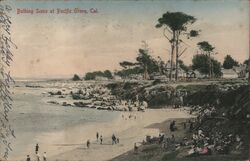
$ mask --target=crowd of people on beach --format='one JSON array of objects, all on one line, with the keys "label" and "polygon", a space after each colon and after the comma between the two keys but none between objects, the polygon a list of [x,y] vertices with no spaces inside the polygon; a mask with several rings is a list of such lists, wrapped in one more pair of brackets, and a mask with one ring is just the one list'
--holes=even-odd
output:
[{"label": "crowd of people on beach", "polygon": [[[146,142],[142,142],[151,144],[153,143],[157,143],[161,144],[163,149],[172,151],[176,151],[182,147],[189,147],[189,150],[187,152],[187,156],[191,157],[194,156],[206,155],[219,154],[229,154],[231,150],[240,150],[243,144],[242,139],[238,134],[227,133],[220,130],[213,132],[209,129],[206,129],[203,124],[206,121],[210,119],[208,118],[213,118],[226,119],[224,114],[221,116],[216,116],[216,107],[211,105],[207,104],[203,106],[196,106],[192,107],[191,113],[196,113],[197,117],[195,118],[191,118],[179,124],[182,124],[182,127],[178,126],[177,125],[175,120],[172,120],[169,125],[169,134],[159,134],[159,137],[146,136]],[[187,132],[191,133],[190,137],[184,136],[186,137],[176,139],[174,133],[179,130],[184,130]],[[138,147],[133,149],[138,153]],[[212,127],[207,127],[210,128]]]},{"label": "crowd of people on beach", "polygon": [[222,154],[229,154],[231,149],[236,151],[241,149],[243,143],[241,137],[236,133],[229,132],[225,131],[222,130],[224,129],[219,129],[215,131],[211,131],[212,127],[205,127],[205,122],[211,120],[211,118],[217,120],[217,124],[219,119],[224,121],[228,119],[225,113],[223,112],[224,113],[218,115],[219,112],[216,111],[216,107],[212,105],[206,104],[203,106],[193,106],[193,111],[195,111],[198,116],[197,117],[193,122],[193,124],[197,125],[195,129],[191,129],[192,135],[191,148],[189,152],[188,152],[190,156],[203,155],[205,154],[210,155],[213,153]]}]

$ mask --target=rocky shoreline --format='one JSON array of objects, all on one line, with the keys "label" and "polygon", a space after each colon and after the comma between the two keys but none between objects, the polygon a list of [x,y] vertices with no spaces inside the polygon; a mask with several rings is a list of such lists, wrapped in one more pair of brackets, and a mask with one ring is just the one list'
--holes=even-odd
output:
[{"label": "rocky shoreline", "polygon": [[[221,81],[219,82],[211,82],[202,84],[196,83],[198,84],[168,84],[164,82],[158,82],[156,81],[152,82],[148,81],[142,82],[134,81],[130,82],[129,81],[125,82],[97,82],[99,83],[92,82],[87,84],[81,83],[75,85],[75,87],[49,90],[49,91],[42,93],[47,98],[47,103],[70,107],[91,108],[99,110],[120,111],[143,111],[148,108],[176,107],[176,108],[184,106],[200,105],[211,104],[215,105],[220,97],[228,92],[239,88],[239,87],[247,84],[247,82],[236,82],[238,83]],[[32,87],[37,88],[42,86],[34,84],[35,85],[25,85],[31,88]]]},{"label": "rocky shoreline", "polygon": [[111,90],[108,89],[105,84],[97,84],[93,85],[86,85],[81,87],[74,90],[64,90],[50,91],[46,93],[43,94],[50,99],[47,102],[47,103],[70,107],[91,108],[99,110],[120,111],[143,111],[147,108],[147,104],[145,101],[137,100],[132,100],[122,99],[116,96],[111,94]]}]

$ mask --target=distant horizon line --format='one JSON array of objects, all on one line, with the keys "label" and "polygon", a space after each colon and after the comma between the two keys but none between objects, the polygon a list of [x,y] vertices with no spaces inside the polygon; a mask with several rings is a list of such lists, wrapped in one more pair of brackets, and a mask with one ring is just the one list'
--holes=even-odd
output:
[{"label": "distant horizon line", "polygon": [[[59,76],[41,76],[29,77],[25,77],[17,76],[19,77],[13,76],[13,79],[16,80],[48,80],[63,79],[69,79],[72,77],[68,76],[64,76],[66,77],[62,76],[58,77]],[[72,76],[73,78],[74,73]]]},{"label": "distant horizon line", "polygon": [[[90,72],[99,71],[103,71],[108,70],[112,72],[112,73],[116,73],[114,72],[119,69],[104,69],[100,70],[101,69],[96,69],[94,70],[81,73],[83,74],[75,73],[62,75],[58,75],[44,76],[46,75],[37,76],[31,77],[33,76],[12,76],[13,79],[18,80],[26,80],[24,79],[31,80],[46,80],[63,79],[69,79],[74,78],[72,77],[76,74],[82,78],[86,75],[86,73]],[[239,65],[243,65],[244,63],[244,61],[242,62],[239,61],[234,58],[232,59],[236,60],[239,64]],[[222,66],[223,63],[224,62],[220,62]],[[188,64],[189,67],[192,64]],[[227,54],[228,55],[232,56],[233,55]],[[249,58],[250,60],[250,55]],[[246,60],[248,60],[247,58]]]}]

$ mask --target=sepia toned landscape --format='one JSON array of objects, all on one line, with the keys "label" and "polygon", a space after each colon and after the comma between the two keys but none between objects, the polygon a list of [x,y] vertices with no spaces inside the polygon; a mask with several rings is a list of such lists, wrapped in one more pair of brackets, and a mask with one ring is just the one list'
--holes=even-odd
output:
[{"label": "sepia toned landscape", "polygon": [[[205,0],[128,1],[116,1],[112,0],[96,1],[23,1],[12,0],[2,2],[1,18],[2,32],[10,36],[9,44],[1,38],[2,48],[8,49],[1,52],[1,108],[0,113],[1,133],[0,160],[21,161],[211,161],[246,161],[250,159],[250,84],[249,25],[249,1],[245,0]],[[5,60],[6,53],[10,54]],[[13,138],[8,138],[11,134]]]}]

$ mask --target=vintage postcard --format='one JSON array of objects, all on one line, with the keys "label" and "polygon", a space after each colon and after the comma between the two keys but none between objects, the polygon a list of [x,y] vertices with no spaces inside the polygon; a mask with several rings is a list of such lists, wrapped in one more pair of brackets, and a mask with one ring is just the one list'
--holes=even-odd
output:
[{"label": "vintage postcard", "polygon": [[0,0],[0,50],[0,161],[250,161],[250,47],[249,42],[250,0],[244,0]]}]

